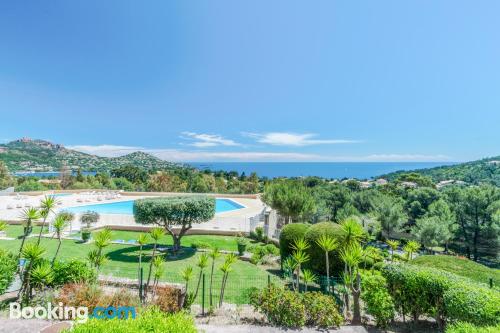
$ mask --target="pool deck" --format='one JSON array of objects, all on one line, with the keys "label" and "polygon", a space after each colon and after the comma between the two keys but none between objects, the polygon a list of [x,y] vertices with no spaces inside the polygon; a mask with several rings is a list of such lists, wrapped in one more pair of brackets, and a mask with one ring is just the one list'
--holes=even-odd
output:
[{"label": "pool deck", "polygon": [[[213,220],[200,224],[194,224],[190,233],[195,234],[226,234],[247,233],[255,228],[260,221],[260,215],[265,207],[261,200],[256,196],[238,196],[210,194],[210,195],[219,198],[230,199],[243,206],[243,208],[225,212],[217,213]],[[82,191],[68,196],[61,196],[56,198],[59,204],[56,212],[71,207],[127,201],[150,197],[184,195],[177,193],[130,193],[122,192],[119,197],[105,199],[107,195],[92,194],[94,195],[84,194],[90,191]],[[37,207],[45,195],[50,193],[45,194],[31,195],[24,195],[19,197],[16,195],[4,196],[0,196],[0,219],[14,223],[22,221],[20,217],[23,209],[29,206]],[[100,214],[100,220],[93,228],[99,228],[108,227],[112,229],[127,230],[147,230],[153,226],[136,223],[132,215],[118,214]],[[75,220],[72,224],[72,230],[78,230],[81,228],[79,220],[79,214],[76,214]],[[101,197],[101,201],[98,201],[98,197]]]}]

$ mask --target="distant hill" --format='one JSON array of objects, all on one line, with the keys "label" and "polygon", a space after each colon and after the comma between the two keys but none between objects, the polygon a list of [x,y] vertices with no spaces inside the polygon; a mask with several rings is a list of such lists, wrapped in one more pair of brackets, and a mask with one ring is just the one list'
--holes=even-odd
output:
[{"label": "distant hill", "polygon": [[126,165],[132,165],[143,168],[147,170],[172,169],[181,167],[180,165],[162,160],[144,152],[136,152],[118,157],[109,158],[84,153],[69,149],[61,145],[42,140],[35,140],[27,138],[23,138],[6,144],[0,144],[0,160],[4,162],[11,172],[22,171],[58,171],[65,165],[73,170],[81,169],[85,171],[109,171],[115,168]]},{"label": "distant hill", "polygon": [[381,176],[389,180],[393,180],[404,174],[413,173],[417,173],[432,178],[432,180],[436,182],[448,180],[457,180],[472,184],[488,183],[500,186],[500,156],[453,165],[410,171],[400,171]]}]

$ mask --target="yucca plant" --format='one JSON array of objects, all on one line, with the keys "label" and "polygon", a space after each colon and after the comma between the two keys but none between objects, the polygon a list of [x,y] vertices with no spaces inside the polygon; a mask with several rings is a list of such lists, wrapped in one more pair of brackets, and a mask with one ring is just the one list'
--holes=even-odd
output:
[{"label": "yucca plant", "polygon": [[31,231],[33,223],[34,222],[39,219],[40,219],[40,215],[38,210],[35,208],[26,208],[28,209],[24,209],[22,213],[21,218],[23,222],[24,228],[21,245],[19,250],[18,259],[19,259],[23,250],[25,241]]},{"label": "yucca plant", "polygon": [[87,257],[89,261],[94,267],[96,270],[98,274],[101,266],[107,261],[107,257],[98,250],[100,249],[93,249],[88,253]]},{"label": "yucca plant", "polygon": [[211,308],[213,305],[213,282],[214,270],[215,262],[220,255],[221,255],[218,248],[214,246],[209,253],[209,257],[211,258],[211,269],[210,280],[209,293],[210,299],[209,303]]},{"label": "yucca plant", "polygon": [[413,253],[414,253],[420,249],[421,245],[421,244],[416,241],[412,240],[405,245],[403,249],[407,254],[408,260],[412,260],[413,258]]},{"label": "yucca plant", "polygon": [[343,247],[348,247],[355,243],[360,243],[364,239],[366,234],[363,228],[357,220],[353,218],[349,218],[341,222],[341,241]]},{"label": "yucca plant", "polygon": [[49,216],[54,210],[56,207],[58,202],[54,196],[46,196],[41,200],[39,213],[42,219],[43,219],[41,227],[39,233],[37,241],[37,244],[40,244],[41,238],[42,233],[45,226],[46,221]]},{"label": "yucca plant", "polygon": [[235,254],[231,253],[226,256],[226,257],[224,262],[220,268],[220,270],[223,272],[223,276],[221,286],[219,303],[219,307],[221,307],[222,306],[225,292],[225,290],[229,273],[230,272],[232,271],[232,265],[236,262],[238,258]]},{"label": "yucca plant", "polygon": [[110,229],[104,229],[96,234],[95,233],[94,245],[98,248],[89,253],[89,261],[93,264],[99,274],[100,269],[106,260],[107,258],[105,254],[103,254],[103,249],[110,245],[112,240],[112,234]]},{"label": "yucca plant", "polygon": [[303,277],[304,287],[305,287],[304,291],[307,292],[308,286],[308,285],[316,282],[317,278],[317,277],[311,270],[305,269],[303,271]]},{"label": "yucca plant", "polygon": [[327,292],[330,293],[330,278],[329,257],[329,253],[335,250],[338,246],[336,239],[331,236],[327,235],[321,235],[317,241],[316,242],[319,247],[325,252],[326,278],[327,276]]},{"label": "yucca plant", "polygon": [[156,256],[153,261],[154,270],[153,291],[153,299],[155,295],[158,283],[162,275],[164,274],[165,270],[164,263],[165,265],[165,260],[160,256]]},{"label": "yucca plant", "polygon": [[310,246],[310,244],[304,239],[306,238],[296,238],[292,244],[291,246],[292,248],[293,249],[297,251],[303,251],[307,250]]},{"label": "yucca plant", "polygon": [[[361,291],[360,286],[360,278],[358,268],[363,256],[363,249],[359,243],[352,243],[351,245],[341,250],[340,255],[341,260],[345,263],[347,267],[347,271],[344,277],[345,283],[346,281],[348,285],[353,297],[353,316],[352,323],[356,324],[360,324],[361,320],[360,304],[359,301]],[[346,297],[346,307],[348,310],[348,297]]]},{"label": "yucca plant", "polygon": [[35,266],[32,270],[30,276],[31,284],[34,289],[42,289],[52,283],[54,278],[54,273],[51,265],[48,262],[44,261]]},{"label": "yucca plant", "polygon": [[386,243],[391,249],[391,262],[393,262],[394,258],[394,251],[397,250],[400,244],[400,242],[396,240],[387,240]]},{"label": "yucca plant", "polygon": [[58,240],[58,245],[56,251],[52,260],[51,265],[53,266],[62,244],[62,233],[67,224],[68,221],[66,219],[68,218],[64,215],[60,214],[58,215],[57,215],[53,222],[54,231],[56,231],[54,233]]},{"label": "yucca plant", "polygon": [[195,300],[197,296],[199,291],[200,285],[201,282],[204,269],[207,267],[209,258],[208,254],[204,253],[198,257],[197,267],[200,269],[198,279],[196,290],[194,296]]},{"label": "yucca plant", "polygon": [[185,291],[187,295],[189,284],[190,280],[191,281],[193,274],[193,269],[190,265],[183,270],[181,272],[181,276],[185,283]]},{"label": "yucca plant", "polygon": [[291,284],[293,289],[295,289],[294,273],[297,266],[297,264],[295,260],[290,256],[283,260],[282,264],[283,270],[284,270],[287,277],[290,278]]},{"label": "yucca plant", "polygon": [[371,258],[369,259],[376,260],[380,255],[380,249],[377,248],[372,246],[368,246],[363,249],[363,257],[364,267],[362,268],[366,269],[366,264],[367,258]]},{"label": "yucca plant", "polygon": [[300,292],[300,282],[301,268],[303,264],[307,262],[310,258],[309,255],[302,250],[297,250],[292,253],[292,257],[296,263],[296,267],[297,291]]},{"label": "yucca plant", "polygon": [[137,241],[137,242],[139,245],[139,268],[138,270],[140,275],[140,271],[142,267],[142,253],[144,245],[146,245],[148,241],[148,234],[144,233],[141,233],[138,238]]},{"label": "yucca plant", "polygon": [[29,300],[31,297],[31,288],[30,279],[31,271],[34,266],[39,263],[45,253],[45,249],[39,245],[35,243],[29,243],[23,248],[21,256],[27,261],[27,265],[24,272],[22,283],[19,293],[19,297],[24,300]]},{"label": "yucca plant", "polygon": [[151,238],[152,238],[154,242],[152,255],[151,258],[149,268],[148,277],[145,289],[146,293],[149,289],[150,281],[152,273],[152,267],[154,259],[155,258],[157,249],[158,243],[160,239],[164,234],[164,229],[157,227],[151,229],[149,234]]}]

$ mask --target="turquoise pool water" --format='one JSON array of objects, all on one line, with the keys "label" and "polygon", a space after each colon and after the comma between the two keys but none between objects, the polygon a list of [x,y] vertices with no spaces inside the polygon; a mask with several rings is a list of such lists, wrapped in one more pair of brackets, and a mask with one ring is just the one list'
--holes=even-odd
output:
[{"label": "turquoise pool water", "polygon": [[56,194],[51,194],[48,196],[55,197],[61,197],[70,196],[73,194],[69,193],[60,193]]},{"label": "turquoise pool water", "polygon": [[[128,200],[130,201],[125,201],[109,203],[96,204],[73,207],[66,208],[65,211],[76,213],[81,213],[87,211],[94,211],[101,214],[116,214],[133,215],[133,204],[134,200]],[[243,208],[245,207],[231,200],[227,199],[216,198],[216,213],[226,212]]]}]

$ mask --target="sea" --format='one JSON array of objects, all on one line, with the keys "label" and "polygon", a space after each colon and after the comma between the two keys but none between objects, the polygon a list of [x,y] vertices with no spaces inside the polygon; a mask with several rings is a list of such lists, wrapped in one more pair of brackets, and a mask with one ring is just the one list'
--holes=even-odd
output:
[{"label": "sea", "polygon": [[366,179],[371,179],[389,173],[397,171],[406,171],[437,167],[440,166],[458,164],[453,162],[204,162],[192,162],[185,163],[202,170],[207,169],[214,171],[222,170],[225,171],[235,171],[240,174],[244,172],[247,176],[254,172],[260,177],[274,178],[281,177],[296,177],[315,176],[330,179],[343,179],[347,178]]}]

